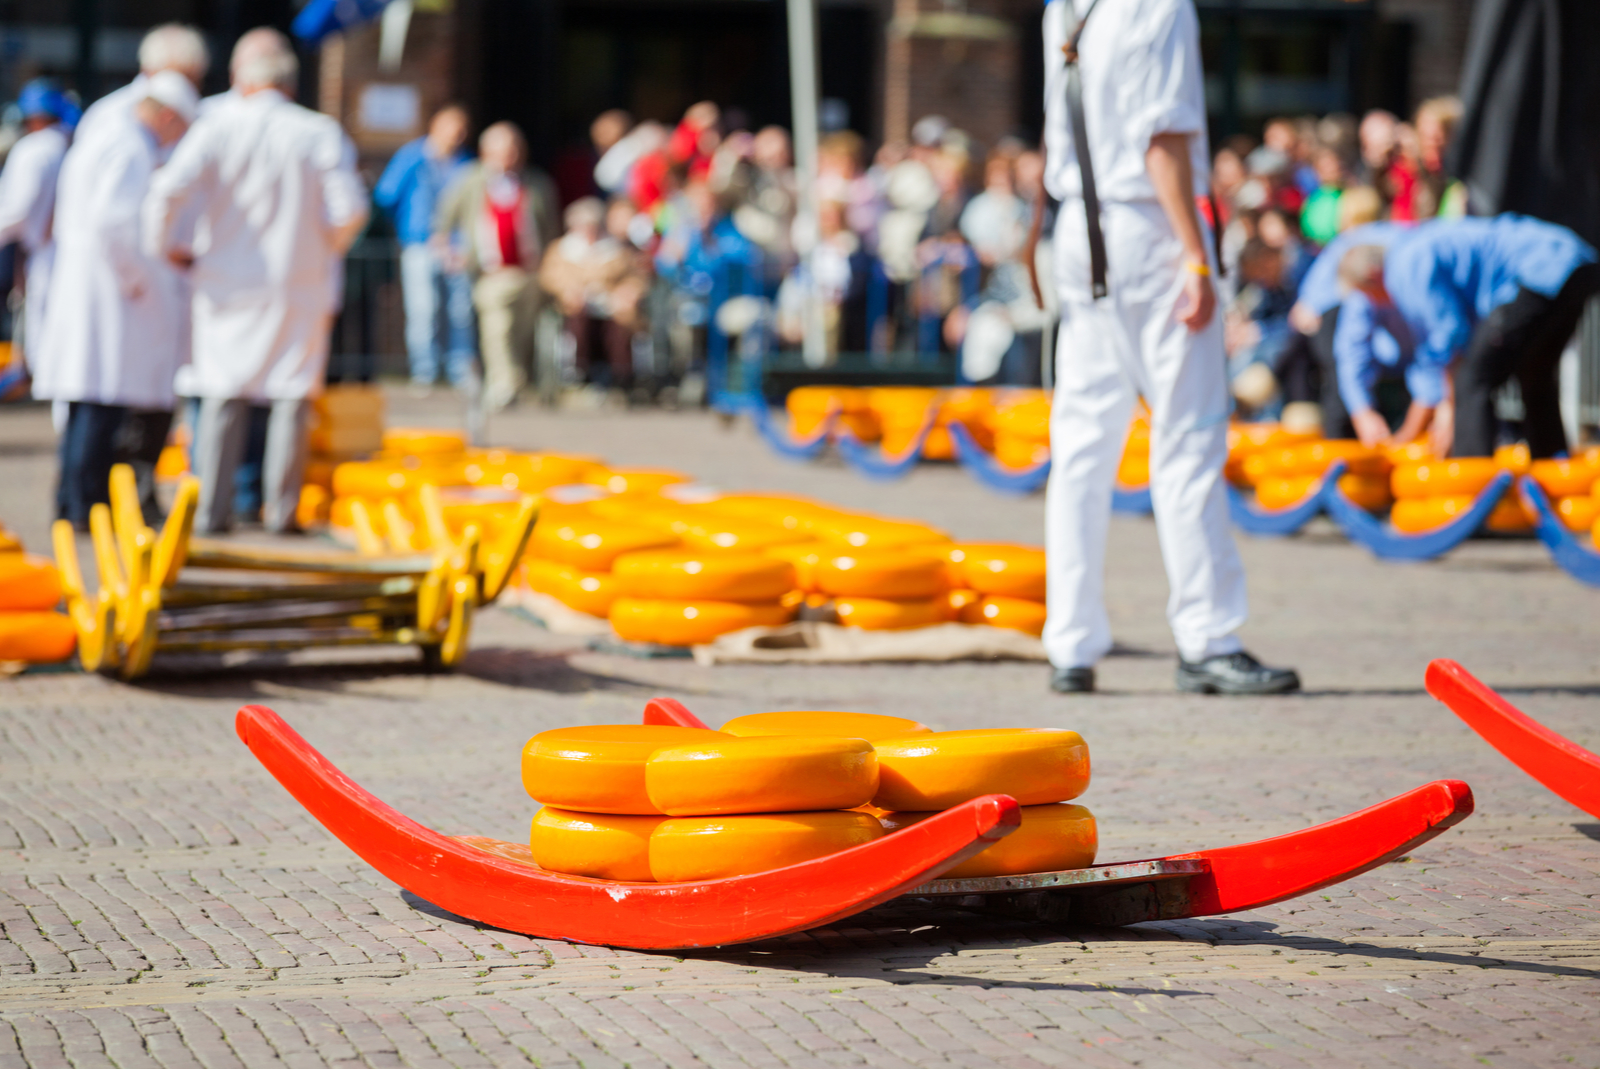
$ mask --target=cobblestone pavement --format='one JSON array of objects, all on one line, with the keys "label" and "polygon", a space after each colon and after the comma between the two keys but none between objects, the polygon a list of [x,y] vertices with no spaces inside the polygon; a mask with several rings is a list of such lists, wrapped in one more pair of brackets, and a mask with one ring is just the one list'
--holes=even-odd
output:
[{"label": "cobblestone pavement", "polygon": [[[1309,690],[1299,697],[1229,701],[1175,695],[1159,559],[1149,521],[1117,519],[1110,582],[1120,651],[1102,666],[1103,694],[1072,701],[1047,695],[1039,665],[719,667],[598,655],[495,609],[482,615],[465,668],[452,677],[425,677],[404,664],[251,667],[161,674],[136,687],[82,674],[28,674],[0,685],[0,1066],[321,1065],[758,1066],[1600,1065],[1600,824],[1549,794],[1490,750],[1420,688],[1428,657],[1454,656],[1555,730],[1600,747],[1600,661],[1594,595],[1554,570],[1531,542],[1475,542],[1435,565],[1383,566],[1324,530],[1280,542],[1242,540],[1255,610],[1245,638],[1265,658],[1300,666]],[[252,759],[231,730],[239,704],[269,704],[363,785],[440,831],[521,839],[533,807],[519,786],[514,755],[531,732],[568,723],[630,721],[653,693],[675,695],[711,721],[767,708],[842,708],[913,715],[942,727],[1068,725],[1092,745],[1097,777],[1084,800],[1101,820],[1103,861],[1252,840],[1337,816],[1437,777],[1471,782],[1479,812],[1410,857],[1317,894],[1234,917],[1109,929],[1052,928],[947,909],[886,906],[829,929],[760,944],[690,953],[616,952],[477,928],[401,891],[335,842]],[[619,463],[671,464],[726,487],[777,487],[936,522],[962,537],[1039,539],[1041,503],[991,495],[955,469],[923,468],[901,484],[872,484],[838,467],[775,461],[748,431],[692,414],[562,414],[526,411],[494,421],[496,442],[600,453]],[[0,517],[42,548],[52,468],[45,414],[30,408],[0,414]],[[395,401],[401,419],[444,421],[445,402]]]}]

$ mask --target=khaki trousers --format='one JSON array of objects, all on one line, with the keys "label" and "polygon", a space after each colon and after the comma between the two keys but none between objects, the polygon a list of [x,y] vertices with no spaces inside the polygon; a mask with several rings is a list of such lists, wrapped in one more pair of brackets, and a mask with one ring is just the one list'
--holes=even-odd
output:
[{"label": "khaki trousers", "polygon": [[535,324],[538,292],[531,274],[519,267],[507,267],[482,275],[474,284],[473,297],[478,314],[480,348],[485,370],[485,401],[488,408],[498,410],[511,403],[526,380],[524,368]]}]

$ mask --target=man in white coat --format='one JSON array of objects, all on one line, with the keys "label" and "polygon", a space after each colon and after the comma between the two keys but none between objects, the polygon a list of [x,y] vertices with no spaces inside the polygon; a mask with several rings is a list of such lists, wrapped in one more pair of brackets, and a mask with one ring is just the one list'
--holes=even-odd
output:
[{"label": "man in white coat", "polygon": [[180,139],[194,115],[198,97],[192,84],[173,72],[162,72],[144,83],[144,96],[129,113],[106,118],[92,137],[74,145],[62,165],[54,226],[57,250],[45,327],[49,352],[34,376],[34,396],[68,404],[69,415],[60,446],[59,516],[85,531],[91,505],[106,501],[117,433],[128,408],[172,412],[173,380],[182,348],[178,337],[188,324],[174,271],[162,260],[145,255],[140,237],[140,214],[162,148]]},{"label": "man in white coat", "polygon": [[[1179,652],[1178,689],[1209,693],[1278,693],[1300,686],[1294,671],[1265,667],[1244,651],[1236,633],[1248,615],[1244,573],[1231,530],[1221,470],[1225,459],[1229,401],[1210,238],[1198,216],[1195,197],[1207,194],[1209,157],[1197,15],[1190,0],[1050,0],[1045,11],[1047,189],[1062,202],[1055,231],[1055,272],[1062,317],[1051,423],[1052,470],[1047,492],[1048,616],[1043,638],[1054,669],[1051,688],[1066,693],[1093,691],[1095,663],[1113,646],[1104,597],[1104,567],[1113,481],[1136,399],[1142,395],[1151,408],[1151,485],[1156,524],[1170,589],[1167,613]],[[1095,254],[1085,205],[1097,192],[1104,248]],[[1067,44],[1075,43],[1081,103],[1074,118]],[[1085,181],[1075,128],[1086,129],[1091,180]]]},{"label": "man in white coat", "polygon": [[130,83],[101,97],[86,109],[79,123],[77,134],[80,140],[85,139],[104,122],[115,117],[126,119],[146,95],[146,82],[161,71],[174,71],[188,79],[198,91],[210,65],[209,51],[202,35],[192,27],[177,23],[159,25],[147,32],[141,40],[137,54],[140,72]]},{"label": "man in white coat", "polygon": [[[263,477],[263,523],[270,531],[292,531],[304,471],[310,399],[322,392],[339,259],[364,224],[368,209],[366,190],[355,169],[354,147],[334,120],[292,102],[299,67],[290,43],[275,30],[261,28],[243,35],[232,56],[233,93],[205,112],[158,175],[145,206],[149,249],[188,267],[193,299],[192,367],[187,384],[201,400],[194,455],[202,485],[197,528],[216,533],[231,527],[235,472],[245,447],[250,405],[271,405]],[[185,220],[193,218],[202,237],[191,247]]]},{"label": "man in white coat", "polygon": [[23,273],[25,299],[22,341],[23,355],[31,369],[36,367],[44,352],[42,342],[47,293],[54,255],[53,221],[58,175],[73,134],[69,121],[77,112],[58,88],[47,79],[37,79],[24,86],[17,101],[27,133],[14,144],[0,173],[0,247],[17,242],[25,259]]}]

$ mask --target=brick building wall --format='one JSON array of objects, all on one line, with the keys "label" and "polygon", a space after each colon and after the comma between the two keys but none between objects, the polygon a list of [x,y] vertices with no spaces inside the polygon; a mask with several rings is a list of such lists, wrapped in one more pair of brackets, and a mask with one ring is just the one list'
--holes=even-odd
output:
[{"label": "brick building wall", "polygon": [[1429,97],[1458,92],[1471,15],[1472,0],[1378,0],[1378,16],[1384,20],[1409,22],[1414,29],[1410,82],[1414,104]]}]

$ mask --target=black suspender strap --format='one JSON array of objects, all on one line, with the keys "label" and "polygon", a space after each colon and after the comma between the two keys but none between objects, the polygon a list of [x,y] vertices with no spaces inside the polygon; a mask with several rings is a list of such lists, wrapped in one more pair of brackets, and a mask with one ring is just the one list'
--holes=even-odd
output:
[{"label": "black suspender strap", "polygon": [[[1082,88],[1078,65],[1078,44],[1087,22],[1099,0],[1093,0],[1082,18],[1077,20],[1063,48],[1067,68],[1066,99],[1080,173],[1081,190],[1086,219],[1090,259],[1092,294],[1096,300],[1106,295],[1107,259],[1082,100]],[[1075,14],[1072,0],[1062,0],[1069,13]]]},{"label": "black suspender strap", "polygon": [[1208,189],[1207,194],[1211,218],[1213,251],[1217,266],[1217,270],[1219,278],[1226,278],[1228,273],[1223,259],[1222,248],[1222,238],[1223,222],[1221,218],[1219,204],[1214,192]]}]

